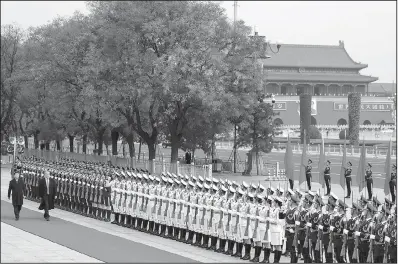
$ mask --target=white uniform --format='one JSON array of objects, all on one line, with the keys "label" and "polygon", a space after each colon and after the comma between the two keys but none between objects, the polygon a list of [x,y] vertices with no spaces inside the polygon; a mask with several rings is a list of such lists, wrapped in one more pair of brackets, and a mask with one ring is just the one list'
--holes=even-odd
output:
[{"label": "white uniform", "polygon": [[142,218],[143,217],[142,210],[141,212],[144,201],[142,200],[144,199],[143,192],[144,188],[142,184],[140,183],[138,183],[137,194],[136,211],[136,215],[138,218]]},{"label": "white uniform", "polygon": [[120,213],[120,205],[119,207],[120,199],[120,192],[121,182],[118,180],[115,181],[114,196],[114,202],[113,206],[115,214],[116,213]]},{"label": "white uniform", "polygon": [[240,210],[241,204],[243,203],[242,199],[237,200],[239,201],[232,200],[231,205],[231,221],[230,225],[231,235],[234,239],[237,242],[241,242],[242,240],[240,229],[240,224],[239,222],[241,221]]},{"label": "white uniform", "polygon": [[232,214],[231,208],[233,207],[231,207],[233,200],[231,199],[225,199],[223,202],[222,208],[223,212],[223,220],[222,218],[224,233],[224,239],[228,239],[232,240],[233,239],[232,232],[231,223],[232,221],[232,217],[231,212]]},{"label": "white uniform", "polygon": [[148,204],[146,209],[147,219],[151,221],[155,220],[155,214],[156,210],[155,203],[155,196],[156,188],[151,182],[148,187]]},{"label": "white uniform", "polygon": [[172,186],[169,190],[168,194],[168,198],[169,202],[168,209],[166,213],[167,213],[166,222],[168,226],[173,226],[174,213],[175,205],[175,191],[173,187]]},{"label": "white uniform", "polygon": [[240,231],[240,235],[242,239],[250,239],[252,236],[252,232],[253,230],[251,229],[250,222],[249,212],[250,208],[249,203],[242,203],[239,211],[240,215]]},{"label": "white uniform", "polygon": [[226,239],[226,232],[225,227],[227,222],[228,216],[227,210],[225,210],[225,205],[226,207],[227,200],[225,196],[220,196],[218,200],[215,203],[215,207],[219,209],[220,211],[220,218],[217,223],[216,227],[217,233],[216,235],[221,239]]},{"label": "white uniform", "polygon": [[207,193],[206,192],[205,208],[205,219],[203,227],[204,233],[204,234],[208,235],[212,235],[210,223],[211,221],[211,212],[213,204],[213,197],[211,194]]},{"label": "white uniform", "polygon": [[206,197],[205,193],[201,192],[202,193],[199,193],[198,203],[198,207],[197,224],[197,228],[198,232],[205,234],[205,215],[206,211],[205,209],[206,201]]},{"label": "white uniform", "polygon": [[153,214],[154,220],[156,223],[160,223],[160,219],[161,205],[161,195],[162,187],[159,185],[158,184],[155,188],[155,204]]},{"label": "white uniform", "polygon": [[[271,241],[271,233],[269,228],[270,224],[266,221],[268,218],[269,208],[270,210],[269,206],[265,205],[262,205],[259,211],[259,216],[260,220],[259,225],[259,229],[258,227],[260,238],[262,243],[270,243]],[[268,230],[267,228],[268,225]]]},{"label": "white uniform", "polygon": [[171,189],[166,186],[163,186],[162,191],[162,198],[161,215],[162,223],[166,225],[168,224],[167,217],[167,215],[169,207],[170,202],[169,201],[169,190]]},{"label": "white uniform", "polygon": [[120,207],[119,209],[121,214],[125,214],[126,212],[126,181],[124,180],[123,179],[120,185]]},{"label": "white uniform", "polygon": [[132,186],[132,203],[131,216],[133,217],[137,217],[137,205],[138,189],[138,183],[135,181],[133,181]]},{"label": "white uniform", "polygon": [[126,183],[126,213],[127,215],[131,215],[132,207],[132,184],[131,180],[128,180]]},{"label": "white uniform", "polygon": [[148,220],[147,207],[148,207],[149,199],[149,185],[146,183],[144,183],[143,186],[143,195],[142,193],[143,200],[142,198],[143,204],[141,206],[141,218],[147,220]]},{"label": "white uniform", "polygon": [[281,222],[279,219],[279,209],[277,208],[271,208],[270,213],[269,222],[270,220],[271,241],[271,244],[274,246],[279,246],[283,244],[282,242],[283,236],[283,231],[282,227]]},{"label": "white uniform", "polygon": [[196,232],[200,231],[197,228],[198,225],[197,224],[199,217],[198,215],[196,218],[196,214],[199,215],[198,205],[198,201],[199,197],[196,192],[192,191],[191,191],[189,195],[190,202],[190,206],[189,217],[188,226],[189,230]]},{"label": "white uniform", "polygon": [[182,205],[182,211],[181,215],[180,228],[186,229],[187,227],[188,229],[187,221],[188,223],[188,218],[189,200],[190,196],[188,191],[187,189],[183,190],[183,191],[181,195]]}]

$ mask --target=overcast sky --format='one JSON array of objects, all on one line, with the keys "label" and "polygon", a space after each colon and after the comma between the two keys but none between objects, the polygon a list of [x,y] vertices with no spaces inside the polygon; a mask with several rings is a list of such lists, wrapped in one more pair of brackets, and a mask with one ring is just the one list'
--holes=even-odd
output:
[{"label": "overcast sky", "polygon": [[[270,42],[280,41],[281,43],[296,44],[338,45],[339,40],[343,40],[347,51],[355,61],[370,65],[367,69],[361,70],[362,74],[378,77],[380,82],[396,82],[397,65],[396,42],[397,27],[396,20],[396,1],[376,1],[372,2],[360,1],[343,1],[339,2],[315,1],[308,2],[300,1],[295,2],[275,1],[246,1],[238,2],[238,19],[244,20],[247,25],[257,28],[260,35],[265,35]],[[83,13],[88,13],[84,2],[66,1],[53,2],[41,1],[26,2],[20,1],[1,1],[1,24],[17,23],[24,28],[41,25],[58,16],[70,16],[77,10]],[[220,3],[227,11],[228,16],[233,20],[233,0]]]}]

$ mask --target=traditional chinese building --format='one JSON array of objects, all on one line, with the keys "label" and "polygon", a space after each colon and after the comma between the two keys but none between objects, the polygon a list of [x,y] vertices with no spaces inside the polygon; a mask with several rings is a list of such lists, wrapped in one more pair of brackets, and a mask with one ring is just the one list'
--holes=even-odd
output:
[{"label": "traditional chinese building", "polygon": [[[344,46],[344,42],[340,41],[337,46],[283,44],[278,54],[270,54],[271,58],[262,60],[264,72],[266,78],[265,93],[275,95],[276,101],[275,108],[279,113],[275,120],[280,123],[295,125],[299,125],[299,94],[308,93],[313,95],[312,123],[335,125],[339,122],[348,122],[348,106],[347,97],[350,92],[362,93],[362,111],[360,123],[378,124],[383,121],[387,123],[392,123],[391,111],[393,102],[386,96],[391,85],[383,84],[387,93],[383,93],[379,86],[371,84],[379,78],[361,75],[360,70],[367,68],[366,64],[355,62],[349,55]],[[378,87],[378,97],[375,97],[372,87]]]}]

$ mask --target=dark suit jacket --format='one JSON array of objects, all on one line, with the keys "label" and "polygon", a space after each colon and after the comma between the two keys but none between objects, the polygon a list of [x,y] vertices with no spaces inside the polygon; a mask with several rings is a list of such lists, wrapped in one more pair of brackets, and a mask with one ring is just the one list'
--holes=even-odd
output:
[{"label": "dark suit jacket", "polygon": [[12,191],[12,204],[15,205],[23,205],[23,197],[25,189],[25,186],[24,181],[22,177],[21,176],[18,180],[18,182],[16,179],[12,179],[9,184],[8,195],[8,197],[9,199]]},{"label": "dark suit jacket", "polygon": [[[48,199],[49,210],[52,209],[54,209],[54,200],[56,193],[56,185],[54,179],[50,178],[49,181],[49,195],[45,198]],[[47,186],[45,178],[44,177],[39,180],[38,190],[39,188],[39,197],[42,198],[43,198],[41,203],[39,207],[39,210],[43,210],[44,208],[44,199],[47,194]]]}]

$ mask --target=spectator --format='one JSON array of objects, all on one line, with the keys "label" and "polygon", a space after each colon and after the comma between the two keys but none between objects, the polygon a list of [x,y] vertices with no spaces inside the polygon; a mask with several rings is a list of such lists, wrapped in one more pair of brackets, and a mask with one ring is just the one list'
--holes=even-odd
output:
[{"label": "spectator", "polygon": [[185,157],[186,164],[191,164],[191,161],[192,157],[190,152],[188,152],[190,151],[186,152]]}]

